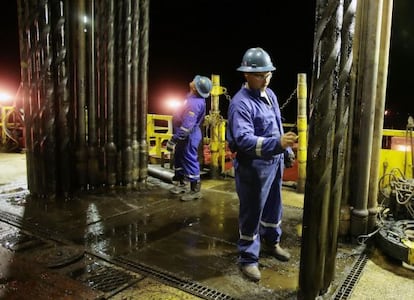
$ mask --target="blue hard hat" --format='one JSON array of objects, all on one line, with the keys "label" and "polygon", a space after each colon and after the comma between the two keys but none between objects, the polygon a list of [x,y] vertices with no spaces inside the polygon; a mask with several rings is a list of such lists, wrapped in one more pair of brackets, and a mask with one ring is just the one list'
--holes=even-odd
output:
[{"label": "blue hard hat", "polygon": [[243,72],[267,72],[276,70],[272,63],[271,59],[268,53],[260,47],[251,48],[246,51],[243,57],[241,65],[237,70]]},{"label": "blue hard hat", "polygon": [[200,96],[201,96],[204,98],[210,97],[209,96],[212,89],[212,84],[211,80],[207,77],[198,75],[196,75],[193,80],[195,85],[195,87]]}]

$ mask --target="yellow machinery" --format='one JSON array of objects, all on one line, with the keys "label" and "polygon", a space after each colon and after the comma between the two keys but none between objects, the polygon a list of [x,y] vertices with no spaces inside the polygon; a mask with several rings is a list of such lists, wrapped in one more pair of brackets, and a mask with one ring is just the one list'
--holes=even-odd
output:
[{"label": "yellow machinery", "polygon": [[225,173],[226,155],[226,120],[220,115],[219,104],[219,96],[227,93],[226,88],[220,86],[220,79],[219,75],[213,75],[211,77],[212,82],[211,101],[211,105],[210,114],[206,115],[204,125],[206,132],[203,143],[209,146],[209,150],[211,154],[210,167],[210,174],[213,178],[217,178],[221,174]]},{"label": "yellow machinery", "polygon": [[170,115],[147,114],[147,143],[149,146],[149,152],[150,162],[164,159],[164,158],[167,153],[165,146],[166,142],[173,136],[172,116]]},{"label": "yellow machinery", "polygon": [[390,256],[402,261],[403,265],[411,269],[414,265],[414,200],[413,196],[414,192],[413,169],[413,146],[414,142],[413,131],[414,124],[409,125],[406,130],[395,130],[383,129],[383,146],[380,153],[379,183],[379,187],[383,196],[381,203],[385,207],[380,211],[381,217],[381,221],[376,241],[382,250]]},{"label": "yellow machinery", "polygon": [[17,112],[16,108],[13,106],[6,106],[0,105],[0,145],[7,150],[13,150],[17,148],[24,148],[23,126],[23,122],[21,114]]},{"label": "yellow machinery", "polygon": [[414,141],[414,137],[411,130],[398,130],[384,129],[383,132],[384,145],[380,153],[380,163],[379,178],[383,177],[385,174],[389,173],[394,169],[399,169],[403,175],[407,178],[413,178],[413,173],[412,146]]}]

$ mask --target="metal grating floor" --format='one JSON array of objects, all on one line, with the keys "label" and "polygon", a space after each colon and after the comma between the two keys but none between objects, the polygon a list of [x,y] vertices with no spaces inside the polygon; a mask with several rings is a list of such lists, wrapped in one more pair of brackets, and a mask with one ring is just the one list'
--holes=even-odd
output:
[{"label": "metal grating floor", "polygon": [[365,254],[361,254],[355,262],[351,270],[340,287],[338,288],[336,292],[331,299],[335,300],[344,299],[344,300],[351,296],[353,290],[357,283],[366,264],[367,260],[367,255]]}]

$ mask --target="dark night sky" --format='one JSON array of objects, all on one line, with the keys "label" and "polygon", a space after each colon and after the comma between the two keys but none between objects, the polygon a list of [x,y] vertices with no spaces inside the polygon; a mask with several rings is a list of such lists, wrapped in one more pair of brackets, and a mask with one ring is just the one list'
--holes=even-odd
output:
[{"label": "dark night sky", "polygon": [[[151,1],[151,21],[152,31],[150,35],[150,80],[155,87],[163,87],[166,83],[186,89],[190,80],[195,73],[220,75],[221,85],[227,88],[230,95],[234,94],[241,86],[243,79],[241,74],[235,70],[240,64],[243,54],[248,48],[259,46],[263,48],[270,54],[277,69],[271,82],[271,86],[279,96],[279,101],[283,102],[295,90],[297,73],[303,72],[308,73],[311,68],[314,19],[314,8],[311,1],[301,1],[308,3],[299,10],[296,1],[214,1],[204,1],[197,1],[197,8],[193,8],[190,1]],[[164,90],[155,88],[150,90],[151,96],[149,101],[156,101],[162,99]],[[220,108],[224,112],[226,104],[224,99],[224,106]],[[291,109],[296,110],[295,101]]]},{"label": "dark night sky", "polygon": [[8,0],[6,4],[2,3],[2,7],[0,10],[0,39],[1,43],[0,50],[0,89],[5,89],[10,92],[16,92],[19,85],[20,79],[19,48],[17,22],[17,15],[16,0]]},{"label": "dark night sky", "polygon": [[[272,80],[271,85],[279,97],[279,102],[283,103],[296,87],[296,73],[307,73],[309,83],[311,72],[315,1],[284,1],[258,0],[254,1],[212,0],[203,0],[159,1],[154,0],[150,2],[149,113],[168,113],[162,106],[162,102],[168,94],[175,93],[183,97],[187,91],[189,82],[197,72],[204,75],[219,74],[221,79],[221,85],[227,88],[231,96],[239,89],[243,77],[236,70],[246,49],[253,47],[260,46],[269,52],[277,69]],[[405,121],[408,114],[414,112],[414,102],[409,91],[412,79],[411,73],[414,68],[414,20],[410,14],[414,9],[414,0],[394,0],[394,13],[390,57],[390,64],[386,106],[399,113],[399,117]],[[16,0],[7,0],[0,11],[0,88],[8,87],[17,90],[20,79]],[[292,102],[284,112],[288,120],[296,111],[296,102]],[[224,112],[227,106],[222,99],[220,109]]]}]

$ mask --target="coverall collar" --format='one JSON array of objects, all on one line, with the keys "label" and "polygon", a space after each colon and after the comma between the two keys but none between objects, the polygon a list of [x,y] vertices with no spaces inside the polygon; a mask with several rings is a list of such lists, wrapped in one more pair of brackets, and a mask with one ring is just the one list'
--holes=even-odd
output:
[{"label": "coverall collar", "polygon": [[[247,85],[247,81],[243,86],[243,87],[247,92],[248,93],[253,97],[256,98],[262,97],[261,94],[261,90],[259,89],[253,89],[249,88],[248,83]],[[265,93],[267,89],[266,87],[265,91]]]},{"label": "coverall collar", "polygon": [[189,92],[186,97],[188,99],[193,99],[193,98],[197,99],[201,99],[205,100],[205,98],[203,98],[200,96],[193,94],[195,93]]}]

